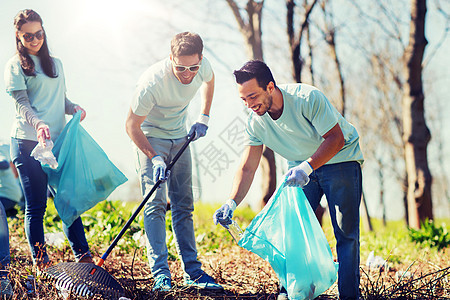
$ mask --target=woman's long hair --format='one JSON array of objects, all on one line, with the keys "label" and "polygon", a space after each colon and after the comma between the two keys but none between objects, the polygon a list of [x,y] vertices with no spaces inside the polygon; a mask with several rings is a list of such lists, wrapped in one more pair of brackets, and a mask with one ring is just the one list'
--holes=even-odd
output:
[{"label": "woman's long hair", "polygon": [[[49,53],[45,31],[43,27],[44,33],[44,41],[42,46],[38,52],[38,57],[40,58],[41,66],[45,74],[49,77],[54,78],[58,77],[58,74],[56,74],[55,69],[54,62]],[[24,72],[28,76],[36,76],[35,69],[35,65],[28,52],[16,34],[16,46],[20,60],[21,66]],[[41,18],[38,13],[30,9],[26,9],[19,12],[16,16],[14,20],[14,25],[17,32],[21,30],[22,25],[29,22],[38,22],[42,25],[43,23]]]}]

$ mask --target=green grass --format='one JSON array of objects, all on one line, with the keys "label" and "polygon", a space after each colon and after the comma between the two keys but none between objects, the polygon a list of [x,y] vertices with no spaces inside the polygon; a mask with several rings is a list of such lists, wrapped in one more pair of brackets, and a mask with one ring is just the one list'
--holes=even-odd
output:
[{"label": "green grass", "polygon": [[[444,288],[447,296],[450,290],[448,284],[450,277],[448,272],[449,246],[442,250],[425,243],[417,243],[412,240],[404,221],[389,221],[385,227],[380,220],[372,219],[374,231],[370,232],[361,231],[361,288],[366,299],[418,299],[417,297],[405,298],[406,295],[429,293],[438,294],[435,290],[437,286]],[[233,262],[246,261],[250,257],[257,258],[251,255],[235,256],[247,252],[238,247],[232,237],[223,227],[214,225],[212,219],[213,214],[221,205],[196,202],[193,214],[197,248],[199,257],[216,277],[225,279],[234,288],[242,288],[239,292],[246,293],[262,284],[266,284],[265,290],[273,292],[273,281],[271,284],[255,281],[254,286],[248,290],[235,283],[261,275],[261,261],[254,260],[248,267],[244,275],[239,273],[243,271]],[[97,257],[102,255],[123,227],[139,204],[138,202],[104,201],[82,215],[91,252]],[[145,289],[153,283],[148,277],[148,270],[143,266],[147,265],[143,216],[141,212],[114,249],[108,264],[113,276],[120,278],[129,278],[130,270],[142,278],[146,278],[146,282],[137,281],[139,288],[133,290],[133,293],[143,293],[148,296]],[[15,219],[9,219],[8,224],[10,229],[11,255],[14,267],[13,276],[19,294],[23,294],[20,289],[27,274],[32,274],[28,247],[23,229],[23,212]],[[182,277],[172,229],[171,211],[166,216],[166,232],[170,264],[174,269],[175,278],[179,281]],[[44,221],[45,232],[62,232],[62,223],[50,199]],[[364,266],[370,251],[388,261],[389,268],[384,272],[372,271]],[[234,219],[244,230],[257,214],[248,207],[240,206],[234,214]],[[67,241],[60,247],[49,246],[49,253],[55,261],[69,261],[73,259],[68,242]],[[329,216],[325,213],[322,227],[333,253],[336,258],[334,235]],[[393,281],[398,271],[406,271],[414,273],[415,281],[397,283]],[[448,232],[450,228],[442,223],[450,224],[450,220],[435,220],[436,227],[442,226],[443,231],[433,228],[432,232]],[[55,299],[55,294],[49,294],[48,299]],[[333,294],[337,289],[333,286],[329,292]]]},{"label": "green grass", "polygon": [[[194,223],[197,239],[197,246],[200,254],[209,252],[210,251],[214,252],[221,247],[230,246],[235,243],[230,234],[222,226],[218,225],[219,226],[214,225],[212,217],[216,209],[220,208],[220,204],[208,204],[199,202],[195,204],[194,217]],[[233,219],[236,221],[243,230],[249,225],[251,221],[257,214],[247,206],[246,206],[236,208]]]},{"label": "green grass", "polygon": [[[418,243],[412,241],[409,235],[407,226],[403,220],[397,221],[388,221],[385,227],[380,220],[374,219],[372,221],[374,230],[371,232],[362,232],[360,240],[361,244],[361,262],[365,262],[371,250],[374,251],[376,255],[380,256],[388,261],[391,266],[396,267],[402,264],[408,264],[418,260],[439,260],[440,250],[436,247],[430,247],[426,245]],[[448,229],[444,222],[446,220],[437,220],[436,223]]]},{"label": "green grass", "polygon": [[[361,229],[360,245],[361,251],[361,264],[364,264],[371,250],[376,255],[388,260],[389,264],[394,267],[401,264],[407,264],[417,259],[430,259],[437,258],[441,252],[435,247],[413,242],[409,236],[404,220],[394,221],[388,221],[385,227],[380,220],[372,219],[373,232],[366,232]],[[82,215],[83,222],[85,226],[87,238],[90,244],[98,248],[99,254],[107,248],[120,231],[139,204],[138,202],[104,201]],[[230,234],[223,227],[213,225],[212,216],[214,212],[221,205],[196,202],[194,213],[194,224],[199,255],[206,255],[214,253],[223,248],[230,247],[235,243]],[[135,238],[144,234],[143,213],[141,212],[117,245],[115,251],[122,251],[129,252],[143,245]],[[51,200],[49,200],[44,222],[45,232],[55,232],[62,231],[62,224]],[[234,218],[243,230],[250,224],[256,213],[246,206],[239,207],[234,214]],[[166,217],[167,239],[170,258],[174,260],[177,256],[172,228],[171,215],[170,210]],[[335,256],[335,240],[329,216],[324,214],[323,230]],[[436,220],[435,224],[449,231],[450,220]]]},{"label": "green grass", "polygon": [[[439,256],[440,250],[436,247],[430,247],[426,245],[413,242],[410,237],[404,220],[391,221],[387,221],[386,226],[383,226],[382,220],[372,218],[373,232],[366,232],[361,227],[360,242],[360,250],[361,264],[364,264],[371,251],[377,256],[379,256],[388,261],[391,266],[395,267],[401,264],[410,263],[417,259],[424,259]],[[334,248],[336,244],[329,216],[325,213],[324,220],[323,229],[332,249]],[[449,231],[450,227],[445,224],[450,224],[449,219],[439,219],[434,221],[436,224],[445,228]]]}]

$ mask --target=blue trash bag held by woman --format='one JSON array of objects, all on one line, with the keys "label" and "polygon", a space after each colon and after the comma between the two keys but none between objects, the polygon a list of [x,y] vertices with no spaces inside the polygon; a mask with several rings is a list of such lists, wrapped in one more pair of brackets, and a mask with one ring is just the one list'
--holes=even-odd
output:
[{"label": "blue trash bag held by woman", "polygon": [[125,175],[110,161],[105,153],[101,148],[80,124],[80,120],[81,112],[77,112],[73,117],[66,125],[56,141],[52,151],[56,158],[59,166],[54,170],[48,165],[42,164],[43,169],[48,176],[48,184],[57,191],[54,200],[55,207],[63,222],[69,227],[80,215],[108,197],[113,192],[115,188],[127,181]]},{"label": "blue trash bag held by woman", "polygon": [[270,263],[273,269],[279,278],[281,285],[286,288],[290,299],[313,299],[323,293],[336,281],[338,264],[334,262],[330,248],[320,225],[308,201],[301,188],[284,186],[284,181],[279,187],[263,210],[256,216],[245,230],[243,235],[239,242],[240,246],[256,254]]}]

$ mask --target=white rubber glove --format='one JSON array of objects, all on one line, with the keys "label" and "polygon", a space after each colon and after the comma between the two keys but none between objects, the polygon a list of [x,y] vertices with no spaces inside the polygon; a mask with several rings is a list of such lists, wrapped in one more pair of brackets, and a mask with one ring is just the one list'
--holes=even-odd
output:
[{"label": "white rubber glove", "polygon": [[297,187],[301,187],[302,188],[308,184],[310,179],[309,176],[312,172],[313,170],[311,166],[307,161],[304,161],[299,165],[290,169],[286,175],[287,176],[286,185],[287,186]]},{"label": "white rubber glove", "polygon": [[163,159],[158,155],[157,155],[152,158],[153,168],[153,180],[155,184],[159,179],[163,182],[167,180],[167,179],[170,174],[170,172],[166,172],[166,165]]},{"label": "white rubber glove", "polygon": [[226,203],[221,206],[214,214],[213,217],[213,221],[216,226],[219,223],[224,227],[228,229],[229,225],[232,223],[231,219],[233,215],[234,210],[236,209],[236,203],[233,199],[229,199]]}]

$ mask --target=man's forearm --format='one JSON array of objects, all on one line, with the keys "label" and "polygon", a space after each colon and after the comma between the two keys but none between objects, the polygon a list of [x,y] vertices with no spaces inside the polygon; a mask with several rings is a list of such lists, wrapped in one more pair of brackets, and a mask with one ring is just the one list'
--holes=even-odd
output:
[{"label": "man's forearm", "polygon": [[203,101],[202,102],[201,114],[204,114],[209,116],[214,92],[214,77],[208,82],[204,83],[204,85],[202,88],[201,93]]},{"label": "man's forearm", "polygon": [[324,140],[313,155],[307,160],[311,166],[314,170],[320,167],[326,163],[331,159],[341,150],[345,143],[343,135],[339,125],[337,125],[332,129],[328,133],[324,135]]},{"label": "man's forearm", "polygon": [[135,129],[127,130],[128,135],[135,144],[145,155],[151,159],[152,158],[157,154],[140,128],[139,129]]},{"label": "man's forearm", "polygon": [[140,127],[142,123],[145,118],[144,116],[138,116],[133,113],[130,108],[129,113],[127,117],[125,127],[126,127],[126,131],[128,135],[138,148],[146,155],[151,159],[157,154],[153,148],[150,144],[147,138]]}]

